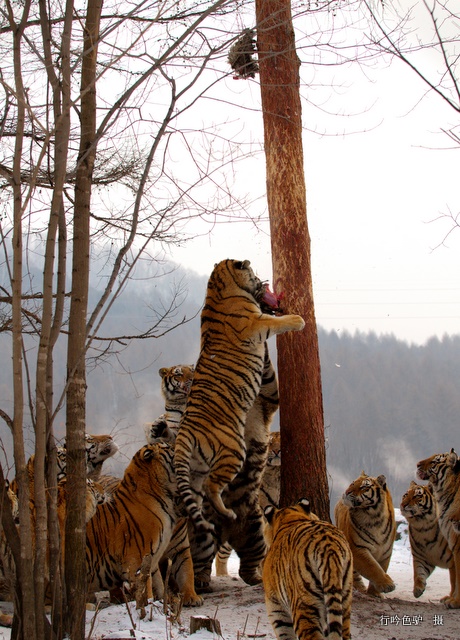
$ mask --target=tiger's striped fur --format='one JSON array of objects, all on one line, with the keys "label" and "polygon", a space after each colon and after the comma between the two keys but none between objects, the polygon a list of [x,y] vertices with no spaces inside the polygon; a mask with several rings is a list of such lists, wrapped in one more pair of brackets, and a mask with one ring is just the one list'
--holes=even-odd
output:
[{"label": "tiger's striped fur", "polygon": [[352,482],[336,505],[335,510],[335,519],[337,527],[345,534],[353,554],[354,574],[354,587],[361,591],[365,590],[361,575],[370,581],[366,593],[376,597],[381,597],[381,593],[387,593],[395,590],[395,584],[386,572],[389,565],[396,533],[395,515],[391,495],[387,485],[385,476],[371,477],[362,472],[361,476]]},{"label": "tiger's striped fur", "polygon": [[413,565],[414,586],[412,591],[417,599],[424,593],[427,580],[436,567],[449,568],[451,583],[455,577],[454,560],[446,539],[442,534],[439,526],[437,505],[429,487],[420,485],[411,480],[408,491],[403,495],[400,506],[401,514],[407,519],[409,530],[409,535]]},{"label": "tiger's striped fur", "polygon": [[[189,531],[197,586],[202,590],[207,590],[211,580],[211,572],[215,549],[219,548],[216,560],[216,574],[222,576],[233,544],[240,558],[240,576],[248,585],[260,582],[260,565],[265,554],[265,544],[263,536],[263,520],[258,498],[262,475],[266,464],[267,452],[272,436],[269,431],[270,425],[279,403],[277,378],[269,356],[268,347],[265,343],[264,356],[264,365],[260,391],[246,418],[244,434],[246,449],[246,457],[241,470],[222,494],[225,505],[234,509],[237,516],[236,522],[218,516],[205,500],[204,509],[209,519],[216,527],[214,539],[208,532],[198,532],[192,527]],[[178,370],[183,369],[184,365],[177,365],[160,371],[162,378],[162,390],[166,403],[166,413],[159,417],[148,429],[148,438],[158,438],[170,441],[175,438],[176,431],[168,418],[168,406],[174,406],[177,413],[185,411],[184,393],[180,392],[176,394],[175,389],[182,389]],[[171,376],[175,384],[168,382]]]},{"label": "tiger's striped fur", "polygon": [[460,608],[460,535],[453,523],[457,520],[460,513],[460,460],[453,448],[450,452],[437,454],[417,463],[417,474],[420,479],[428,481],[432,487],[433,495],[438,505],[440,530],[446,539],[453,556],[454,564],[454,570],[451,574],[451,594],[442,599],[447,608]]},{"label": "tiger's striped fur", "polygon": [[[180,516],[175,525],[171,536],[171,540],[159,563],[161,572],[164,578],[166,571],[167,559],[171,559],[170,578],[175,590],[181,595],[181,601],[184,606],[201,606],[203,603],[203,598],[196,593],[194,583],[194,570],[189,541],[188,536],[188,528],[187,519]],[[120,483],[121,479],[113,476],[104,475],[100,477],[99,482],[103,488],[109,500],[112,500]],[[148,444],[154,444],[153,441]]]},{"label": "tiger's striped fur", "polygon": [[201,316],[201,348],[185,410],[175,444],[175,461],[178,489],[188,513],[198,530],[213,530],[213,525],[202,515],[202,501],[205,493],[213,508],[222,516],[234,519],[236,515],[233,509],[225,507],[221,493],[241,470],[246,454],[244,427],[247,415],[260,390],[264,358],[264,343],[270,336],[292,330],[302,330],[305,324],[302,318],[296,315],[276,316],[262,313],[258,302],[266,287],[255,275],[248,261],[222,260],[214,269],[209,280],[205,303]]},{"label": "tiger's striped fur", "polygon": [[353,564],[352,555],[346,538],[338,528],[327,522],[321,521],[311,512],[308,500],[302,499],[295,506],[279,509],[272,506],[266,507],[264,511],[267,522],[265,533],[269,549],[263,565],[263,580],[267,613],[278,640],[323,640],[351,639],[350,624],[353,580]]},{"label": "tiger's striped fur", "polygon": [[[135,589],[137,607],[145,606],[147,582],[151,574],[154,580],[155,596],[163,597],[163,584],[157,566],[168,547],[177,518],[175,506],[176,494],[176,481],[174,472],[172,447],[165,443],[143,446],[133,457],[125,471],[123,478],[114,493],[111,501],[98,506],[96,513],[87,525],[86,560],[89,592],[121,587],[126,582]],[[140,568],[140,576],[135,576]]]},{"label": "tiger's striped fur", "polygon": [[[257,482],[260,486],[259,491],[258,500],[260,507],[263,511],[265,507],[271,505],[277,507],[279,506],[280,489],[280,461],[281,457],[280,442],[280,431],[272,431],[269,435],[268,454],[266,464],[262,471],[262,478],[257,478]],[[228,560],[231,554],[232,546],[226,541],[219,549],[215,559],[215,563],[216,575],[221,576],[228,575]],[[272,387],[272,415],[267,415],[267,421],[266,425],[268,430],[275,408],[279,403],[277,383],[276,390]],[[243,468],[249,463],[251,454],[251,446],[247,443],[247,457]],[[263,395],[267,395],[267,390],[264,391],[264,375],[263,378],[261,392],[255,402],[255,405]],[[248,427],[249,418],[246,423],[245,436],[247,442]],[[233,483],[231,483],[228,488],[230,490]],[[256,484],[253,489],[257,491]],[[273,401],[276,397],[275,404]]]}]

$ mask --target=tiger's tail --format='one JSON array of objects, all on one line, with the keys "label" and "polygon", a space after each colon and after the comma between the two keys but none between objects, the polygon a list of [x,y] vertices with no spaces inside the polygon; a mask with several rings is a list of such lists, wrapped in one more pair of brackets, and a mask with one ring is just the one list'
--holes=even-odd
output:
[{"label": "tiger's tail", "polygon": [[[181,433],[179,430],[179,436],[176,441],[174,457],[174,464],[178,491],[188,515],[197,529],[203,531],[214,532],[214,526],[203,517],[201,505],[197,500],[197,492],[192,488],[190,479],[191,473],[190,465],[193,454],[193,445],[189,438],[180,438]],[[201,491],[201,488],[196,490]]]}]

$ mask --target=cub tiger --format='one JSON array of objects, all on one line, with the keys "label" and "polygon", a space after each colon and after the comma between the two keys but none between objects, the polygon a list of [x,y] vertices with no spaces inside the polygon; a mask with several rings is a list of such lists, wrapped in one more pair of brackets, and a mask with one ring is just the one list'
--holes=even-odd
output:
[{"label": "cub tiger", "polygon": [[201,348],[185,410],[177,436],[174,456],[178,489],[188,513],[198,530],[214,530],[213,525],[203,517],[202,502],[204,493],[213,507],[221,516],[234,519],[236,515],[234,509],[225,507],[221,494],[241,469],[246,455],[244,428],[246,417],[260,390],[264,360],[264,343],[271,335],[303,329],[305,324],[302,318],[296,315],[274,316],[262,313],[259,301],[263,300],[267,288],[254,274],[249,261],[224,260],[216,265],[209,279],[206,298],[201,317]]},{"label": "cub tiger", "polygon": [[347,640],[351,638],[350,622],[353,584],[353,564],[352,555],[346,538],[338,528],[327,522],[321,521],[311,512],[308,500],[302,499],[295,506],[279,509],[268,505],[264,511],[267,522],[265,534],[269,549],[263,565],[263,580],[267,613],[278,640],[294,639],[305,640],[310,639]]},{"label": "cub tiger", "polygon": [[367,592],[370,596],[381,597],[381,593],[392,592],[396,587],[391,577],[386,573],[389,565],[396,533],[395,515],[391,495],[387,485],[385,476],[371,477],[362,472],[361,476],[352,482],[336,505],[335,510],[335,519],[337,527],[344,532],[350,546],[353,555],[354,573],[354,587],[363,592],[365,588],[361,576],[369,580]]},{"label": "cub tiger", "polygon": [[409,535],[413,564],[414,585],[413,592],[416,598],[420,597],[425,591],[427,579],[436,567],[448,568],[452,584],[455,579],[454,560],[446,539],[442,534],[439,526],[437,505],[428,486],[423,486],[411,481],[409,489],[403,496],[400,506],[401,513],[407,520],[409,528]]},{"label": "cub tiger", "polygon": [[441,532],[446,539],[453,556],[454,564],[454,570],[451,574],[451,594],[442,599],[447,608],[460,608],[460,535],[452,522],[457,520],[460,512],[460,461],[456,452],[452,448],[450,452],[437,454],[417,463],[417,474],[420,479],[428,481],[432,487],[433,495],[437,502],[439,513],[439,524]]},{"label": "cub tiger", "polygon": [[[136,603],[137,608],[145,605],[147,591],[147,581],[152,572],[155,595],[161,599],[163,595],[163,584],[158,569],[158,564],[169,544],[176,521],[175,501],[177,488],[173,464],[173,450],[167,443],[143,446],[134,456],[128,465],[111,501],[98,506],[95,514],[86,525],[86,561],[89,593],[122,587],[125,582],[135,587]],[[140,576],[136,575],[140,569]]]}]

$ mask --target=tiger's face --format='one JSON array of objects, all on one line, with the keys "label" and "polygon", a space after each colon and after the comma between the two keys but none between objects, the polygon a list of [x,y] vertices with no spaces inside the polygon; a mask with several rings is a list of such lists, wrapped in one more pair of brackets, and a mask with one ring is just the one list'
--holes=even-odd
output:
[{"label": "tiger's face", "polygon": [[85,434],[85,443],[87,463],[94,464],[101,462],[114,455],[119,450],[111,435],[99,435]]},{"label": "tiger's face", "polygon": [[280,432],[276,431],[270,433],[269,442],[269,446],[267,462],[267,466],[277,467],[281,465],[281,453]]},{"label": "tiger's face", "polygon": [[460,473],[460,462],[458,456],[452,448],[450,452],[444,453],[436,454],[424,460],[418,462],[417,467],[417,475],[420,479],[430,481],[434,487],[442,487],[449,478]]},{"label": "tiger's face", "polygon": [[166,401],[181,401],[185,402],[190,390],[195,369],[194,365],[176,365],[172,367],[159,369],[159,374],[162,379],[161,386],[162,393]]},{"label": "tiger's face", "polygon": [[428,486],[420,485],[411,480],[409,490],[403,495],[400,506],[401,513],[407,518],[425,518],[428,516],[436,515],[436,509],[432,494]]},{"label": "tiger's face", "polygon": [[377,505],[381,502],[382,496],[382,491],[386,490],[386,479],[383,474],[375,478],[367,476],[363,471],[360,477],[353,481],[343,495],[342,500],[343,504],[349,507],[356,508],[362,508],[366,509]]}]

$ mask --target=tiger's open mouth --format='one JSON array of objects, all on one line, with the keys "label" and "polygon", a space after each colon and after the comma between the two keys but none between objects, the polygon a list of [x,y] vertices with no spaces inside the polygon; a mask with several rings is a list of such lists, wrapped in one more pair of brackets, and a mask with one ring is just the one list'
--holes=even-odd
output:
[{"label": "tiger's open mouth", "polygon": [[257,294],[256,298],[260,306],[263,313],[267,313],[273,315],[282,314],[283,312],[281,308],[280,303],[283,297],[282,293],[278,295],[270,290],[268,283],[264,282],[261,282],[261,285]]}]

